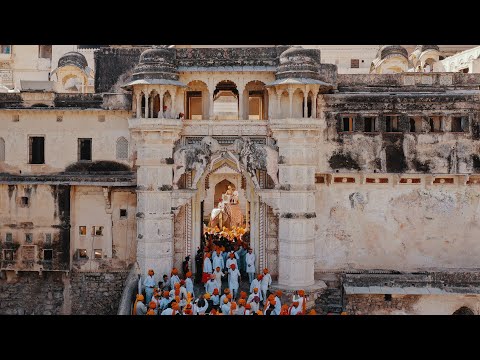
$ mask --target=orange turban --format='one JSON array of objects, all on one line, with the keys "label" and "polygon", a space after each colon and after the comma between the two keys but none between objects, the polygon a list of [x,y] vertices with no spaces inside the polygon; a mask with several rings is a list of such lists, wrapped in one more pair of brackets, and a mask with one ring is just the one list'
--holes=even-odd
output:
[{"label": "orange turban", "polygon": [[175,296],[175,300],[178,304],[180,301],[180,297],[179,296]]},{"label": "orange turban", "polygon": [[207,300],[211,299],[210,298],[210,294],[208,292],[204,294],[204,298]]},{"label": "orange turban", "polygon": [[230,265],[231,269],[235,269],[236,267],[236,265],[234,264],[232,264]]},{"label": "orange turban", "polygon": [[218,288],[215,288],[213,292],[213,295],[219,295],[219,291]]},{"label": "orange turban", "polygon": [[169,291],[164,291],[163,294],[164,297],[167,298],[169,297]]},{"label": "orange turban", "polygon": [[276,301],[275,300],[271,300],[270,303],[270,304],[275,306],[276,305]]},{"label": "orange turban", "polygon": [[308,315],[317,315],[316,311],[314,310],[316,309],[312,309],[309,313]]},{"label": "orange turban", "polygon": [[225,294],[229,294],[230,291],[229,288],[225,288],[224,291]]},{"label": "orange turban", "polygon": [[257,313],[257,315],[264,315],[262,311],[260,310],[258,310]]},{"label": "orange turban", "polygon": [[263,279],[263,275],[262,274],[258,274],[257,278],[258,280],[262,280]]},{"label": "orange turban", "polygon": [[243,306],[244,306],[246,302],[245,299],[244,300],[243,298],[239,300],[239,304]]},{"label": "orange turban", "polygon": [[185,285],[185,280],[181,279],[183,280],[180,280],[180,285],[182,285],[180,286]]},{"label": "orange turban", "polygon": [[248,303],[245,305],[245,309],[251,309],[251,307],[250,303]]},{"label": "orange turban", "polygon": [[180,282],[179,284],[178,282],[174,284],[174,289],[178,290],[180,287]]},{"label": "orange turban", "polygon": [[136,300],[133,307],[132,314],[133,315],[137,315],[137,305],[138,301],[142,301],[144,300],[144,296],[141,294],[137,294],[136,296]]},{"label": "orange turban", "polygon": [[153,309],[149,309],[146,314],[147,315],[155,315],[155,313]]},{"label": "orange turban", "polygon": [[255,293],[258,292],[258,288],[254,288],[253,290]]},{"label": "orange turban", "polygon": [[179,306],[178,303],[173,303],[172,305],[172,309],[175,310],[179,311],[177,310],[179,310]]},{"label": "orange turban", "polygon": [[225,297],[230,300],[232,299],[232,295],[230,294],[229,294]]},{"label": "orange turban", "polygon": [[178,289],[176,289],[174,293],[175,297],[179,296],[180,294],[180,290]]},{"label": "orange turban", "polygon": [[298,301],[294,301],[293,304],[294,307],[296,307],[300,304],[299,303]]},{"label": "orange turban", "polygon": [[272,294],[271,293],[268,297],[268,299],[270,302],[274,300],[274,295]]},{"label": "orange turban", "polygon": [[298,292],[299,296],[303,297],[304,295],[305,297],[305,291],[303,290],[299,290]]},{"label": "orange turban", "polygon": [[289,315],[288,312],[288,308],[289,308],[287,304],[283,304],[285,305],[282,305],[280,315]]},{"label": "orange turban", "polygon": [[275,294],[276,294],[276,296],[280,298],[283,294],[284,293],[280,290],[277,290]]},{"label": "orange turban", "polygon": [[210,256],[210,253],[207,252],[205,255],[206,257],[210,258],[211,254]]},{"label": "orange turban", "polygon": [[223,304],[227,304],[229,300],[226,296],[223,301],[225,303]]},{"label": "orange turban", "polygon": [[269,268],[265,268],[263,271],[265,275],[266,274],[269,272],[268,269]]},{"label": "orange turban", "polygon": [[189,302],[185,307],[185,309],[191,309],[192,307],[192,306]]},{"label": "orange turban", "polygon": [[343,311],[343,313],[342,311],[340,315],[347,315],[349,314],[345,311]]},{"label": "orange turban", "polygon": [[191,273],[190,271],[186,273],[186,277],[188,278],[192,276],[192,271]]},{"label": "orange turban", "polygon": [[149,269],[148,271],[148,275],[153,276],[154,274],[154,273],[153,269]]},{"label": "orange turban", "polygon": [[183,311],[184,315],[191,315],[192,314],[192,310],[190,309],[186,309]]},{"label": "orange turban", "polygon": [[139,301],[143,301],[144,300],[144,296],[141,294],[137,294],[136,299]]},{"label": "orange turban", "polygon": [[174,268],[172,270],[172,275],[177,275],[178,273],[178,269]]},{"label": "orange turban", "polygon": [[236,303],[234,302],[232,302],[231,305],[231,309],[236,309],[237,307]]},{"label": "orange turban", "polygon": [[247,293],[243,291],[241,291],[240,296],[241,299],[246,299],[247,297]]}]

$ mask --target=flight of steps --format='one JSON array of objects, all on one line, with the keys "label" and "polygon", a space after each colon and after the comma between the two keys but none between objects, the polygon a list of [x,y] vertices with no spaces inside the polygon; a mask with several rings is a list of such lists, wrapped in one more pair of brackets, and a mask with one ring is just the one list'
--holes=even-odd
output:
[{"label": "flight of steps", "polygon": [[339,314],[343,311],[342,302],[342,282],[340,274],[325,274],[320,274],[319,278],[327,284],[328,288],[317,298],[315,302],[316,304],[315,309],[319,315],[333,314]]}]

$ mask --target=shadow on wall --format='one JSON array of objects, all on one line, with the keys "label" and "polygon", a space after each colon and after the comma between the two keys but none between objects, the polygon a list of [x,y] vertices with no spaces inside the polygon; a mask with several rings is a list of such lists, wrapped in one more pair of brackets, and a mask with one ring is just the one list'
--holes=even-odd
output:
[{"label": "shadow on wall", "polygon": [[117,162],[113,161],[94,161],[92,162],[78,162],[68,165],[65,169],[64,173],[72,173],[95,172],[93,173],[102,172],[128,172],[132,171],[130,167],[122,163]]}]

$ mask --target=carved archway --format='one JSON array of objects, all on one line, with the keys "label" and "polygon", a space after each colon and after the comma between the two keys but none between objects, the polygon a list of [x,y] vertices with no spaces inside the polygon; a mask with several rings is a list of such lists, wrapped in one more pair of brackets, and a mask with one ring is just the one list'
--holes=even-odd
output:
[{"label": "carved archway", "polygon": [[461,307],[455,311],[452,315],[475,315],[473,311],[469,308],[465,306],[463,306]]}]

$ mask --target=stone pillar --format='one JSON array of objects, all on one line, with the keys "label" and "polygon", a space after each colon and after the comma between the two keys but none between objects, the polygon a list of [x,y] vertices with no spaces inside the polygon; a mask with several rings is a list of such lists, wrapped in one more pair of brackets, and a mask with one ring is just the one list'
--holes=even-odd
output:
[{"label": "stone pillar", "polygon": [[140,92],[136,94],[136,119],[141,118],[141,98],[142,100],[141,92]]},{"label": "stone pillar", "polygon": [[244,110],[245,106],[244,101],[244,97],[243,90],[239,90],[239,110],[238,118],[239,120],[243,120],[244,118]]},{"label": "stone pillar", "polygon": [[317,159],[315,145],[320,135],[320,121],[312,119],[291,119],[287,120],[277,120],[270,123],[270,127],[279,147],[279,155],[285,160],[279,166],[279,179],[280,187],[278,204],[279,220],[279,252],[278,257],[279,271],[278,286],[287,289],[299,289],[314,285],[315,241],[315,171]]},{"label": "stone pillar", "polygon": [[138,165],[137,176],[137,259],[142,276],[142,282],[151,267],[155,272],[155,281],[160,280],[163,274],[169,274],[173,264],[174,248],[174,216],[172,212],[173,202],[172,198],[173,186],[172,165],[170,160],[173,156],[173,150],[174,142],[179,138],[182,126],[181,122],[165,119],[158,124],[155,129],[143,124],[143,120],[132,119],[128,121],[132,136],[136,143],[137,153],[136,165]]},{"label": "stone pillar", "polygon": [[281,117],[281,102],[282,92],[278,93],[278,90],[277,93],[277,114],[276,118],[280,119]]},{"label": "stone pillar", "polygon": [[303,118],[308,118],[308,94],[307,90],[305,90],[304,95],[304,105],[303,114]]},{"label": "stone pillar", "polygon": [[289,99],[289,118],[292,118],[293,116],[293,101],[294,89],[290,88],[288,89]]},{"label": "stone pillar", "polygon": [[163,118],[163,103],[165,91],[162,89],[161,88],[159,94],[160,102],[160,106],[159,104],[160,109],[159,111],[158,118]]},{"label": "stone pillar", "polygon": [[150,94],[148,89],[147,89],[145,97],[145,118],[149,118],[149,110]]},{"label": "stone pillar", "polygon": [[312,99],[312,118],[317,118],[317,100],[318,94],[319,93],[315,92]]},{"label": "stone pillar", "polygon": [[171,112],[171,118],[174,119],[176,118],[175,104],[176,96],[176,88],[174,88],[171,92],[171,99],[172,103],[171,105],[171,109],[170,114]]},{"label": "stone pillar", "polygon": [[213,120],[214,118],[214,99],[213,101],[214,96],[214,92],[215,88],[214,87],[212,88],[209,87],[209,119]]}]

